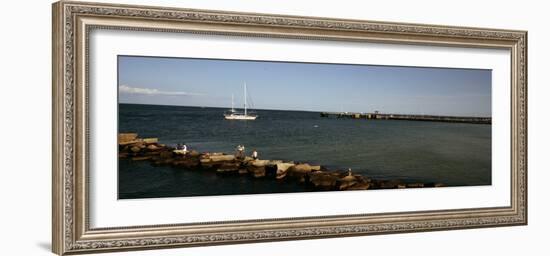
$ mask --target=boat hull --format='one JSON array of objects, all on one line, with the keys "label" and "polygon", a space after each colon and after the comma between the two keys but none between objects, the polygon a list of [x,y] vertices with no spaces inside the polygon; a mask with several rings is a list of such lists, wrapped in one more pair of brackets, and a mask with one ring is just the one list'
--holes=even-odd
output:
[{"label": "boat hull", "polygon": [[225,115],[225,119],[228,120],[254,120],[258,117],[257,116],[247,115],[238,115],[232,114],[234,115]]}]

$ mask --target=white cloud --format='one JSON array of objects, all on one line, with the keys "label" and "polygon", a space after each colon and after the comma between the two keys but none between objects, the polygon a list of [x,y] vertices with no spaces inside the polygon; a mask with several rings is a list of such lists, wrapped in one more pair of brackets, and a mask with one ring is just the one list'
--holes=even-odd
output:
[{"label": "white cloud", "polygon": [[120,85],[119,88],[119,92],[122,93],[130,94],[151,95],[156,95],[177,96],[199,96],[204,94],[198,93],[194,93],[178,91],[162,91],[157,89],[143,88],[133,87],[126,85]]}]

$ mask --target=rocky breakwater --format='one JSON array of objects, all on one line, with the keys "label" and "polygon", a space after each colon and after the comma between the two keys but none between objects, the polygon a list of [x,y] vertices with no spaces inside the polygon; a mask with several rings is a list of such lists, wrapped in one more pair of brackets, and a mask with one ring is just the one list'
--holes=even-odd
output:
[{"label": "rocky breakwater", "polygon": [[181,168],[186,171],[208,171],[215,172],[221,175],[244,175],[254,178],[263,178],[274,179],[280,182],[292,182],[305,187],[311,191],[365,190],[372,189],[438,187],[445,185],[438,183],[408,183],[398,180],[375,180],[349,171],[337,170],[329,170],[323,166],[282,160],[260,160],[249,157],[236,157],[235,155],[218,152],[199,152],[191,150],[184,154],[174,153],[175,148],[159,143],[157,138],[139,138],[137,133],[120,133],[119,138],[119,158],[124,158],[136,161],[148,161],[154,166],[171,166],[175,168]]}]

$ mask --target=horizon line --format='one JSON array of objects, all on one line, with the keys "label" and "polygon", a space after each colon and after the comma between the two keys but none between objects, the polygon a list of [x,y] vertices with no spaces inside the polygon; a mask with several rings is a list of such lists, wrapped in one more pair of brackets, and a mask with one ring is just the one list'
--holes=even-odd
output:
[{"label": "horizon line", "polygon": [[[259,108],[254,108],[253,110],[281,111],[307,112],[320,113],[358,113],[369,114],[373,114],[377,111],[369,112],[365,112],[343,111],[334,111],[312,110],[307,110],[279,109]],[[488,116],[472,116],[458,115],[440,114],[436,114],[402,113],[390,113],[382,112],[378,111],[378,114],[410,115],[433,116],[437,116],[460,117],[465,117],[488,118],[492,118],[492,115]],[[154,104],[138,103],[118,102],[118,104],[146,105],[149,106],[163,106],[182,107],[205,108],[228,109],[227,107],[203,106],[176,105],[162,104]],[[243,108],[235,108],[238,109],[245,109]]]}]

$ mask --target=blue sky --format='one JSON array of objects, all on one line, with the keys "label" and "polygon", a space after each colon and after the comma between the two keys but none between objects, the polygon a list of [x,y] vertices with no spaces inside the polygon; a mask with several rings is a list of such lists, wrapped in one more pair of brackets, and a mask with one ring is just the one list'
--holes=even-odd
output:
[{"label": "blue sky", "polygon": [[243,82],[247,83],[248,90],[256,109],[266,109],[326,111],[371,112],[377,111],[389,113],[482,116],[491,116],[491,70],[434,68],[357,65],[275,62],[151,57],[119,56],[119,103],[219,107],[229,108],[231,104],[231,95],[234,94],[236,106],[243,106]]}]

